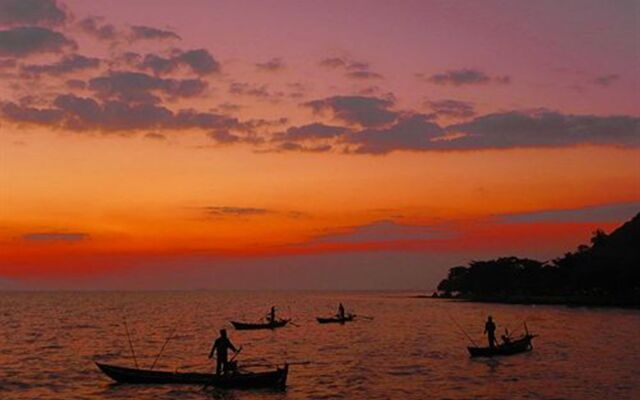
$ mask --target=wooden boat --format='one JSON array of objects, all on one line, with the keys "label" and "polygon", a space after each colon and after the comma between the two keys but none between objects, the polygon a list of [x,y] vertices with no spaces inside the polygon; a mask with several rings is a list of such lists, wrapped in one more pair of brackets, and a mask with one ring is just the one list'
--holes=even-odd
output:
[{"label": "wooden boat", "polygon": [[284,319],[272,322],[258,323],[248,323],[235,321],[231,321],[231,323],[235,329],[240,330],[247,330],[270,329],[274,329],[283,327],[287,325],[290,321],[290,319]]},{"label": "wooden boat", "polygon": [[288,373],[288,364],[285,364],[283,368],[278,368],[274,371],[247,373],[243,373],[237,372],[220,376],[210,373],[184,372],[158,371],[133,368],[123,367],[96,362],[96,364],[101,371],[116,382],[130,384],[181,384],[204,385],[228,389],[282,388],[286,387],[286,381]]},{"label": "wooden boat", "polygon": [[517,339],[506,342],[492,348],[490,347],[467,347],[471,357],[483,357],[504,356],[517,354],[529,351],[533,349],[531,341],[537,335],[527,334]]},{"label": "wooden boat", "polygon": [[355,314],[348,314],[343,318],[337,317],[339,316],[327,317],[317,317],[317,321],[321,324],[336,323],[344,324],[345,322],[349,322],[354,320],[356,316]]}]

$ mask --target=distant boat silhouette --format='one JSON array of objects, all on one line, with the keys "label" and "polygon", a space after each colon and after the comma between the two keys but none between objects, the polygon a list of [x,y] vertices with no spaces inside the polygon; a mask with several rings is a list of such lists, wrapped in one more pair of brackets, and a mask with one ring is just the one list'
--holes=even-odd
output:
[{"label": "distant boat silhouette", "polygon": [[235,321],[231,321],[231,323],[235,329],[240,330],[247,330],[270,329],[274,329],[283,327],[287,325],[290,321],[290,319],[283,319],[272,322],[258,323],[248,323]]},{"label": "distant boat silhouette", "polygon": [[109,377],[119,383],[136,384],[181,384],[204,385],[221,388],[240,389],[271,388],[285,388],[288,372],[288,364],[285,364],[283,368],[278,368],[274,371],[248,373],[234,373],[222,375],[217,375],[208,373],[157,371],[146,369],[142,369],[123,367],[96,362],[96,364],[101,371]]},{"label": "distant boat silhouette", "polygon": [[336,323],[343,323],[352,321],[356,318],[356,314],[349,314],[344,317],[335,316],[333,317],[316,317],[317,321],[321,324]]}]

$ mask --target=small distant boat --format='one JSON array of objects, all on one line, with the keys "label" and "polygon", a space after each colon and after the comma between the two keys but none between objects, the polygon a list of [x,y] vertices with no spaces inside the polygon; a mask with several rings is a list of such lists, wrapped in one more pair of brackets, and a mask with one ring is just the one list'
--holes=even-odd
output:
[{"label": "small distant boat", "polygon": [[231,321],[231,323],[235,329],[240,330],[247,330],[270,329],[274,329],[283,327],[287,325],[290,321],[289,319],[276,320],[278,321],[259,323],[248,323],[235,321]]},{"label": "small distant boat", "polygon": [[318,322],[318,323],[323,324],[334,323],[338,323],[343,324],[343,323],[352,321],[356,318],[356,314],[349,314],[342,317],[335,316],[331,317],[318,317],[316,318]]},{"label": "small distant boat", "polygon": [[204,385],[220,388],[231,389],[277,388],[281,389],[285,387],[288,373],[288,364],[285,364],[283,368],[278,368],[274,371],[242,373],[238,372],[220,376],[209,373],[183,372],[158,371],[123,367],[96,362],[96,364],[101,371],[116,382],[127,384],[181,384]]},{"label": "small distant boat", "polygon": [[471,357],[482,357],[505,356],[517,354],[533,350],[531,340],[538,335],[527,334],[517,339],[506,342],[494,347],[467,347]]}]

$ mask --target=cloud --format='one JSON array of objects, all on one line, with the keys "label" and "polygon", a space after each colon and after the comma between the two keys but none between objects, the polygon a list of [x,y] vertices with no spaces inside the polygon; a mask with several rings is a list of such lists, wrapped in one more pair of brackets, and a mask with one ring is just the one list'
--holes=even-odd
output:
[{"label": "cloud", "polygon": [[472,85],[492,83],[509,84],[512,79],[508,76],[501,76],[491,77],[482,71],[464,68],[462,69],[454,70],[450,70],[427,77],[423,74],[416,74],[417,77],[421,79],[425,79],[429,82],[440,85],[450,85],[455,86]]},{"label": "cloud", "polygon": [[63,112],[58,109],[39,109],[23,105],[19,105],[9,102],[0,103],[0,112],[4,119],[14,122],[41,125],[54,125],[59,123],[63,117]]},{"label": "cloud", "polygon": [[640,146],[640,118],[628,116],[567,115],[557,112],[544,110],[532,112],[516,111],[491,114],[479,117],[471,121],[447,127],[448,132],[464,133],[462,137],[447,141],[446,147],[454,149],[503,148],[528,147],[560,147],[576,145],[587,145]]},{"label": "cloud", "polygon": [[96,38],[100,40],[114,40],[118,37],[118,33],[114,25],[106,23],[104,23],[104,17],[91,16],[83,19],[78,22],[78,25],[83,32]]},{"label": "cloud", "polygon": [[391,220],[381,220],[372,222],[363,226],[350,227],[343,232],[333,233],[322,236],[313,241],[317,243],[362,243],[423,240],[444,239],[450,239],[458,235],[455,232],[443,229],[442,227],[423,225],[412,225],[400,224]]},{"label": "cloud", "polygon": [[359,80],[383,79],[382,75],[370,70],[370,64],[366,62],[352,60],[347,58],[337,57],[327,58],[320,61],[319,65],[326,68],[337,69],[343,69],[347,78]]},{"label": "cloud", "polygon": [[346,142],[356,145],[354,152],[364,154],[384,154],[396,150],[426,150],[433,146],[431,140],[443,134],[443,129],[436,124],[430,121],[430,117],[422,114],[408,114],[402,116],[396,123],[388,127],[377,129],[366,129],[362,131],[349,133],[345,139]]},{"label": "cloud", "polygon": [[[157,75],[161,75],[171,73],[182,67],[187,67],[193,72],[199,75],[206,75],[220,72],[221,66],[207,50],[203,49],[190,50],[185,52],[181,50],[174,50],[170,56],[166,57],[160,56],[156,54],[147,54],[144,58],[142,62],[137,65],[139,68],[152,71]],[[129,63],[135,63],[139,57],[135,52],[127,54]]]},{"label": "cloud", "polygon": [[447,99],[443,100],[433,101],[426,100],[425,103],[437,116],[442,116],[447,117],[464,119],[472,117],[476,115],[473,103],[462,101]]},{"label": "cloud", "polygon": [[160,40],[175,39],[179,40],[182,38],[174,32],[168,30],[164,30],[152,27],[144,26],[133,26],[130,28],[131,32],[131,36],[132,40]]},{"label": "cloud", "polygon": [[363,70],[358,70],[354,71],[346,72],[346,76],[350,78],[363,80],[372,79],[382,79],[383,77],[382,75],[371,71]]},{"label": "cloud", "polygon": [[232,82],[229,86],[229,93],[236,95],[249,96],[261,98],[266,99],[276,100],[286,95],[282,92],[273,92],[269,91],[268,86],[264,84],[262,85],[251,84],[243,82]]},{"label": "cloud", "polygon": [[310,146],[290,141],[286,141],[281,143],[276,146],[269,149],[265,152],[296,152],[319,153],[328,152],[332,150],[332,145],[327,144],[319,145],[314,145]]},{"label": "cloud", "polygon": [[331,112],[334,118],[352,124],[358,124],[367,127],[371,127],[385,125],[393,122],[398,118],[399,114],[389,109],[394,105],[394,100],[374,97],[358,96],[335,96],[303,103],[303,105],[312,109],[314,113],[321,114],[327,111]]},{"label": "cloud", "polygon": [[0,0],[0,25],[35,25],[54,26],[64,24],[68,18],[66,11],[54,0]]},{"label": "cloud", "polygon": [[335,57],[333,58],[326,58],[320,61],[319,64],[320,66],[330,68],[335,68],[346,67],[348,63],[343,58]]},{"label": "cloud", "polygon": [[96,93],[96,95],[102,99],[117,99],[126,102],[153,103],[157,103],[161,100],[156,96],[156,93],[161,93],[174,98],[186,98],[195,97],[201,94],[206,90],[208,86],[207,82],[197,79],[164,79],[138,72],[122,71],[113,71],[106,75],[89,80],[89,88]]},{"label": "cloud", "polygon": [[273,58],[263,63],[256,63],[255,65],[258,70],[268,72],[275,72],[283,70],[285,68],[285,64],[281,58]]},{"label": "cloud", "polygon": [[164,135],[159,133],[153,132],[149,132],[144,135],[144,137],[147,139],[159,141],[163,141],[167,139],[168,138]]},{"label": "cloud", "polygon": [[301,141],[308,140],[327,139],[336,137],[345,133],[349,130],[343,127],[327,125],[320,123],[314,123],[306,125],[290,127],[285,132],[279,132],[274,135],[274,140],[285,141]]},{"label": "cloud", "polygon": [[197,74],[203,75],[215,73],[220,71],[220,65],[206,49],[197,49],[184,52],[181,52],[173,58],[177,59],[181,63],[188,65]]},{"label": "cloud", "polygon": [[89,239],[90,235],[88,233],[78,232],[71,233],[53,232],[36,232],[34,233],[28,233],[23,235],[22,239],[26,241],[38,242],[59,241],[72,242],[83,241]]},{"label": "cloud", "polygon": [[34,64],[22,65],[20,69],[23,74],[32,75],[36,75],[45,74],[57,76],[81,70],[96,68],[100,66],[101,60],[97,58],[87,57],[76,54],[65,56],[57,62],[50,64]]},{"label": "cloud", "polygon": [[60,128],[78,132],[92,130],[106,132],[116,132],[142,130],[181,129],[201,129],[205,130],[244,129],[243,125],[237,119],[228,117],[224,115],[185,109],[174,112],[164,107],[147,103],[136,103],[132,104],[117,100],[109,100],[101,103],[92,98],[80,97],[70,94],[57,96],[50,108],[37,108],[8,102],[0,103],[0,115],[6,120],[13,123],[43,125],[52,128]]},{"label": "cloud", "polygon": [[607,74],[609,75],[604,75],[596,77],[593,81],[594,84],[599,85],[605,87],[607,87],[614,83],[620,79],[620,75],[618,74]]},{"label": "cloud", "polygon": [[616,221],[627,221],[640,212],[640,201],[632,202],[616,203],[599,205],[570,209],[544,210],[538,211],[501,215],[497,217],[505,222],[520,223],[529,223],[546,222],[565,223],[572,222],[576,223],[593,222],[597,222],[602,223]]},{"label": "cloud", "polygon": [[219,217],[226,216],[253,216],[264,215],[272,213],[273,211],[266,209],[262,208],[246,207],[224,206],[210,206],[204,208],[205,213],[211,216]]},{"label": "cloud", "polygon": [[385,154],[397,150],[420,151],[474,150],[553,147],[563,147],[581,145],[602,145],[636,147],[640,146],[640,118],[628,116],[565,115],[557,112],[547,111],[525,112],[521,110],[480,116],[468,122],[442,127],[430,121],[431,115],[405,113],[392,125],[381,128],[366,129],[359,131],[351,131],[337,139],[355,147],[348,148],[350,152],[370,154]]},{"label": "cloud", "polygon": [[7,30],[0,30],[0,57],[22,57],[34,54],[45,53],[55,53],[63,51],[65,49],[76,49],[77,45],[73,40],[69,39],[62,34],[46,28],[38,27],[18,27]]}]

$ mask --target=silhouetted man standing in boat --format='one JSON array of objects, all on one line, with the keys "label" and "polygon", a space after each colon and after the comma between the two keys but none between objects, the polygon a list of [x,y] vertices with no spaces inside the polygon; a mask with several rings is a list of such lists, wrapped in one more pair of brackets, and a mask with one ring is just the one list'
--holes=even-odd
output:
[{"label": "silhouetted man standing in boat", "polygon": [[228,371],[228,349],[230,349],[237,353],[238,351],[228,338],[226,329],[220,329],[220,337],[216,339],[209,354],[209,358],[212,358],[217,351],[216,366],[216,375],[220,375]]},{"label": "silhouetted man standing in boat", "polygon": [[268,315],[267,314],[267,319],[269,323],[273,323],[276,322],[276,307],[274,306],[272,306]]},{"label": "silhouetted man standing in boat", "polygon": [[341,319],[345,319],[345,311],[344,307],[342,303],[339,303],[338,312],[338,317]]},{"label": "silhouetted man standing in boat", "polygon": [[495,333],[496,329],[496,325],[493,321],[491,316],[488,316],[487,323],[486,321],[484,333],[487,334],[489,346],[490,348],[494,348],[496,343]]}]

